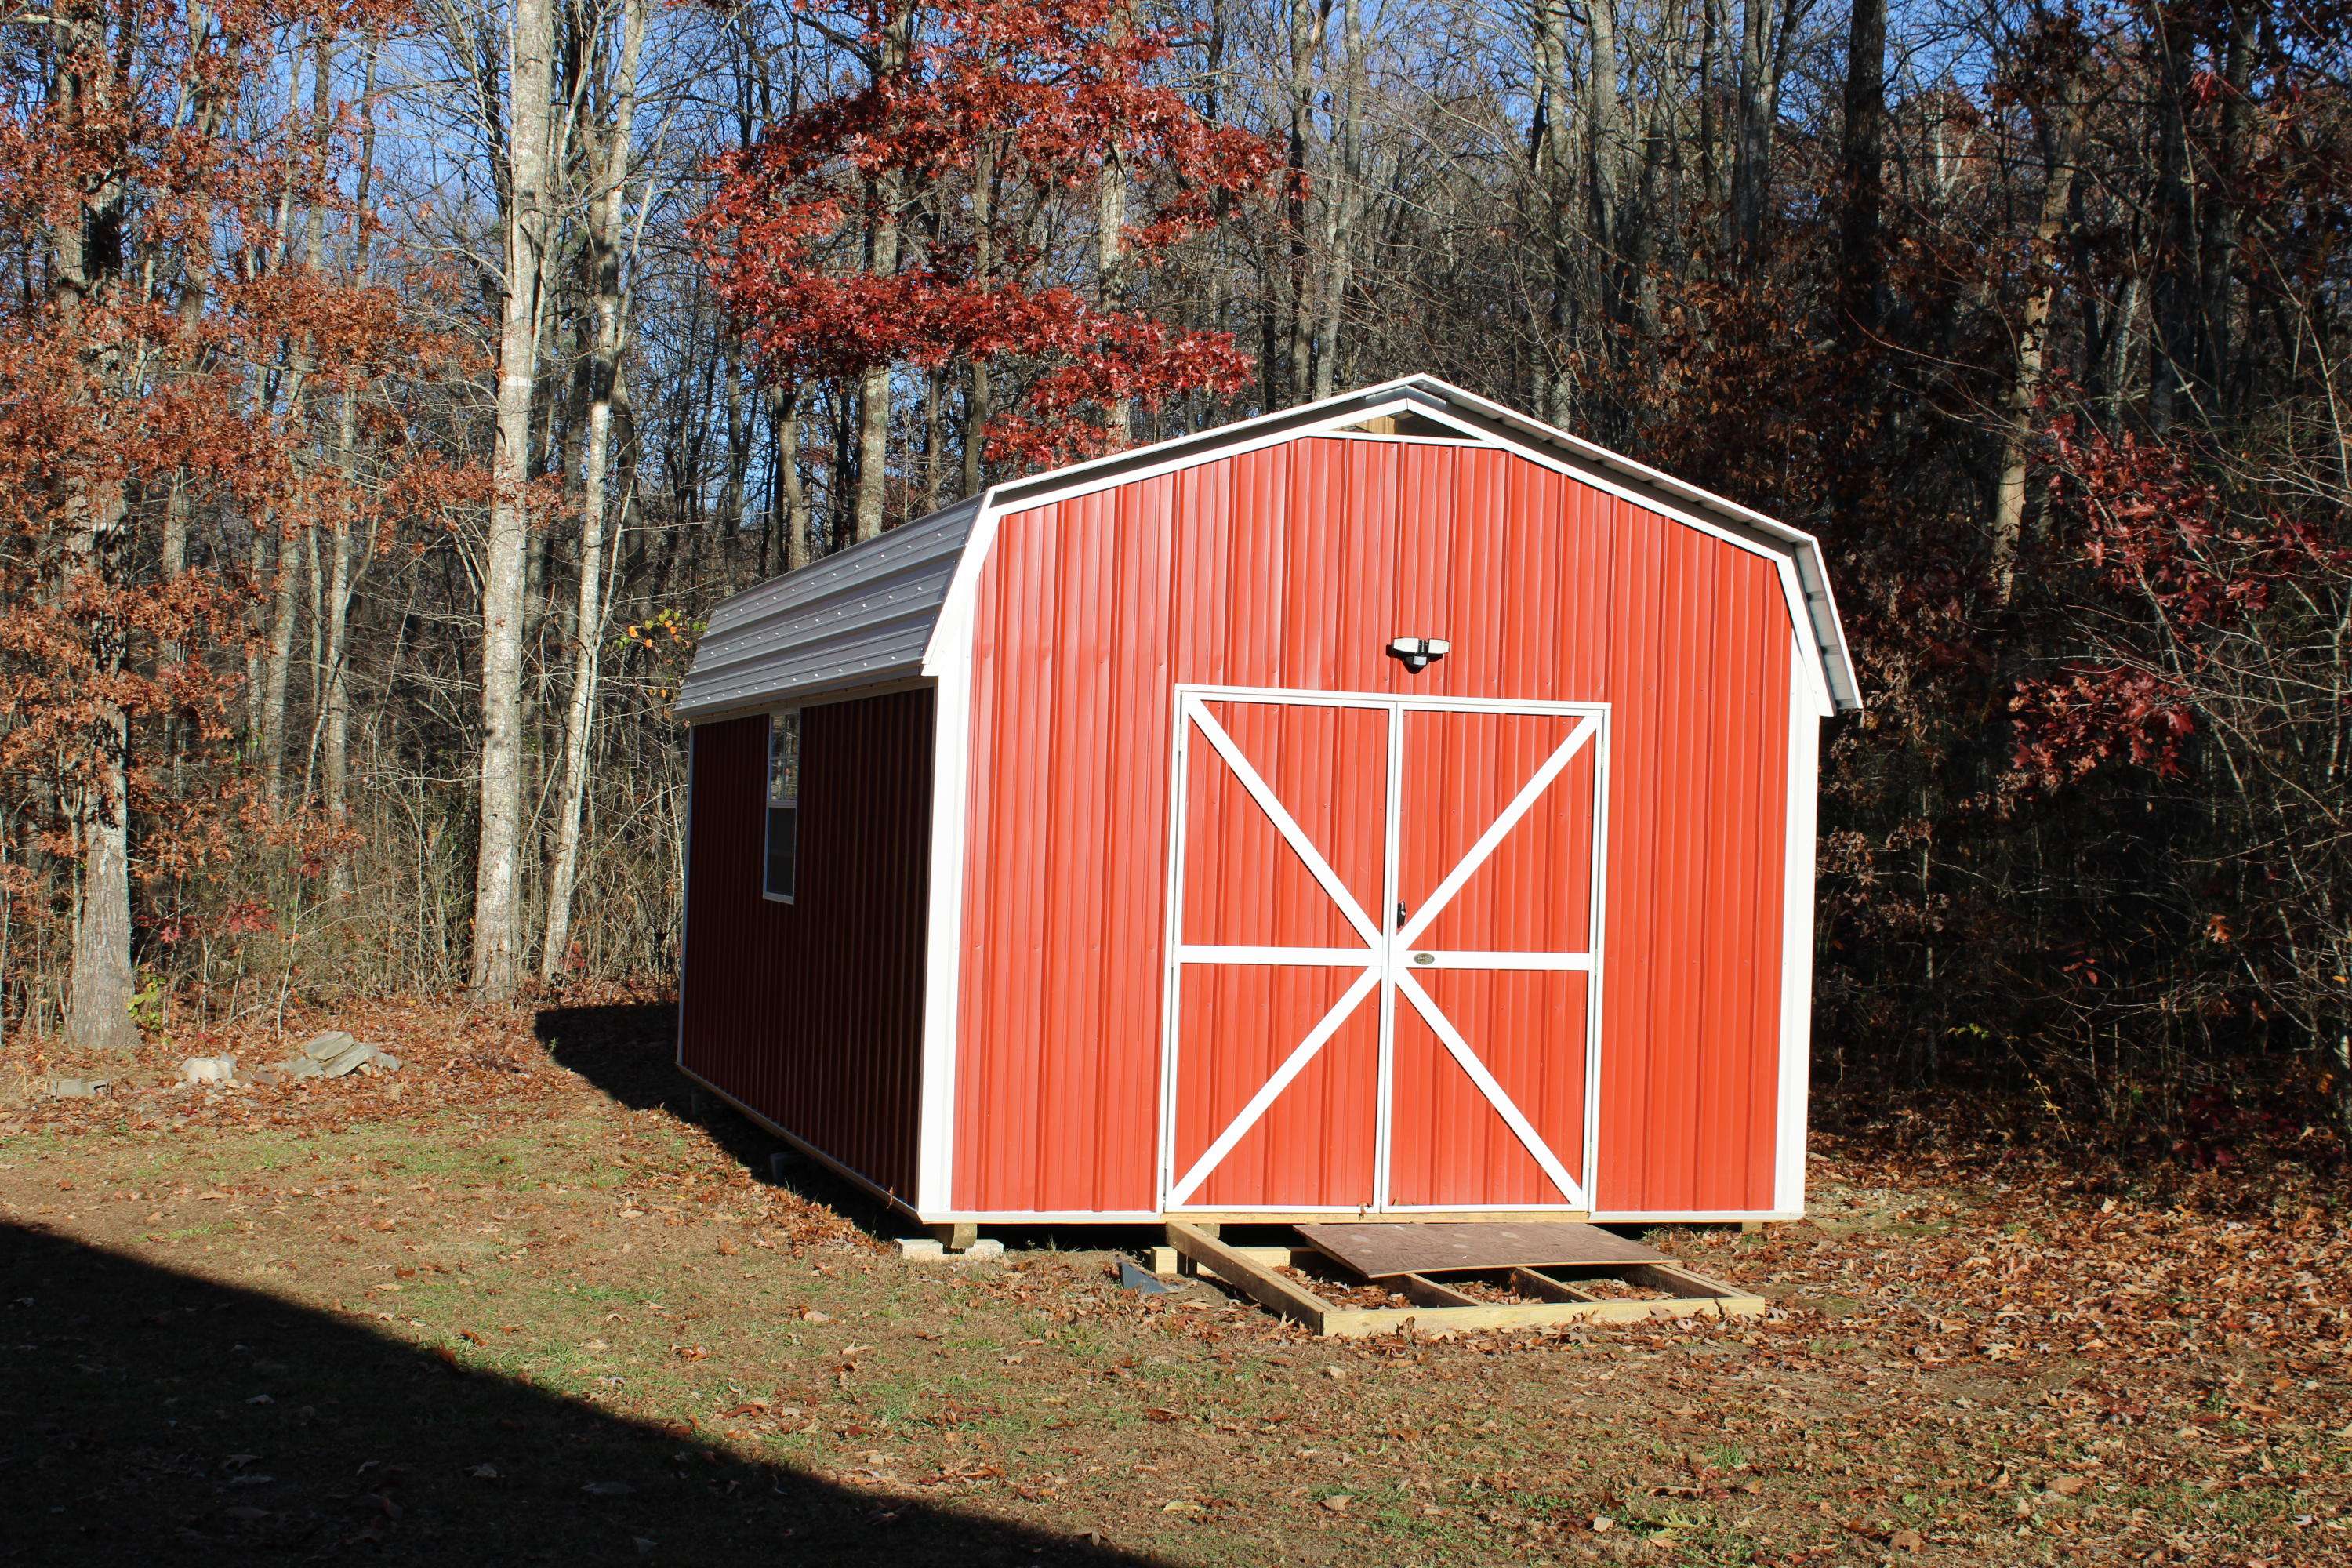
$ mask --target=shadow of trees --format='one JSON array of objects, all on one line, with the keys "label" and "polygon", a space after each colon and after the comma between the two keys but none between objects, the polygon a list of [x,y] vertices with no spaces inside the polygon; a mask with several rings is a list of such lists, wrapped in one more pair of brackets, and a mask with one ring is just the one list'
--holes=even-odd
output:
[{"label": "shadow of trees", "polygon": [[842,1178],[815,1161],[794,1157],[779,1179],[771,1155],[791,1152],[787,1144],[709,1091],[698,1090],[676,1065],[677,1014],[675,1004],[622,1004],[544,1007],[534,1016],[534,1032],[554,1061],[633,1110],[661,1110],[679,1119],[694,1121],[759,1180],[777,1185],[831,1208],[876,1237],[887,1237],[906,1234],[911,1223],[862,1186]]},{"label": "shadow of trees", "polygon": [[0,1227],[0,1563],[267,1563],[353,1559],[425,1563],[763,1563],[846,1564],[1118,1564],[1144,1558],[877,1491],[858,1492],[780,1463],[747,1462],[679,1427],[625,1420],[513,1379],[468,1370],[348,1319],[152,1266],[34,1228]]}]

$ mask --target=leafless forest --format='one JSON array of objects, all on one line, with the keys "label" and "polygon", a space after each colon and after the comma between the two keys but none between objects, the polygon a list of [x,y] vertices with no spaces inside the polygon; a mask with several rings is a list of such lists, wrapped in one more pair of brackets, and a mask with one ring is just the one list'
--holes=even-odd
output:
[{"label": "leafless forest", "polygon": [[[0,962],[9,1033],[93,1043],[346,994],[571,986],[668,974],[679,931],[685,747],[667,707],[709,609],[728,594],[1054,456],[1131,443],[1426,370],[1820,532],[1843,597],[1870,710],[1832,731],[1824,784],[1819,1078],[2023,1093],[2084,1127],[2219,1136],[2238,1119],[2352,1109],[2351,479],[2345,437],[2352,18],[2336,0],[2137,0],[2087,8],[1996,0],[1180,0],[1055,11],[1061,38],[1150,42],[1118,58],[1245,170],[1221,182],[1116,116],[1040,127],[1035,100],[926,123],[905,103],[975,58],[978,81],[1098,68],[991,31],[1005,5],[428,0],[418,5],[69,0],[5,14],[0,210],[14,277],[0,378]],[[891,317],[910,278],[1052,291],[1228,344],[1204,370],[1066,391],[1096,343],[987,338]],[[806,268],[841,281],[803,342],[749,309],[711,205],[743,150],[783,145],[806,203]]]}]

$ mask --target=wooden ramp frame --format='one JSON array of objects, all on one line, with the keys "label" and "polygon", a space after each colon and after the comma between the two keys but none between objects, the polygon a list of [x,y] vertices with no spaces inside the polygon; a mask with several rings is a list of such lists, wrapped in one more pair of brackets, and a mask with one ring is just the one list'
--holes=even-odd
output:
[{"label": "wooden ramp frame", "polygon": [[1569,1282],[1528,1268],[1507,1271],[1514,1287],[1538,1302],[1484,1303],[1428,1274],[1407,1273],[1381,1280],[1417,1304],[1408,1308],[1347,1308],[1327,1301],[1301,1280],[1276,1271],[1296,1256],[1288,1247],[1234,1247],[1192,1225],[1171,1221],[1166,1233],[1174,1256],[1243,1292],[1269,1310],[1301,1323],[1321,1337],[1357,1338],[1406,1331],[1433,1335],[1579,1323],[1617,1323],[1696,1316],[1760,1317],[1768,1306],[1764,1300],[1670,1262],[1628,1264],[1608,1271],[1627,1283],[1672,1292],[1668,1299],[1597,1299]]}]

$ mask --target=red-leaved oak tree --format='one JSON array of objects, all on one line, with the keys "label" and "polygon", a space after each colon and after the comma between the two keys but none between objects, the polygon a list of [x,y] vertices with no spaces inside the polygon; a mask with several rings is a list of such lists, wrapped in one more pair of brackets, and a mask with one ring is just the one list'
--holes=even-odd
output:
[{"label": "red-leaved oak tree", "polygon": [[1210,123],[1160,75],[1171,50],[1164,35],[1138,25],[1124,0],[964,0],[922,8],[892,0],[860,12],[859,47],[869,74],[861,87],[785,117],[761,141],[720,159],[721,184],[696,226],[697,242],[763,374],[794,384],[829,377],[857,384],[862,401],[856,535],[867,538],[881,529],[892,371],[963,365],[964,479],[974,488],[986,462],[1039,465],[1120,446],[1132,411],[1185,393],[1234,391],[1250,367],[1226,333],[1177,327],[1124,305],[1123,284],[1276,183],[1276,154],[1259,137]]}]

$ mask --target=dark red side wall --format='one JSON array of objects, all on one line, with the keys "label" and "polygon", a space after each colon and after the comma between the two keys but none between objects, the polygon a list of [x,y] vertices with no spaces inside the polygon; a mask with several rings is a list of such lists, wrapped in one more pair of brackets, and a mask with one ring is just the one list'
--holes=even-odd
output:
[{"label": "dark red side wall", "polygon": [[761,897],[766,742],[763,716],[702,725],[693,731],[693,776],[681,1036],[684,1067],[883,1189],[912,1199],[916,1178],[935,705],[931,691],[920,690],[803,708],[796,900],[789,905]]}]

